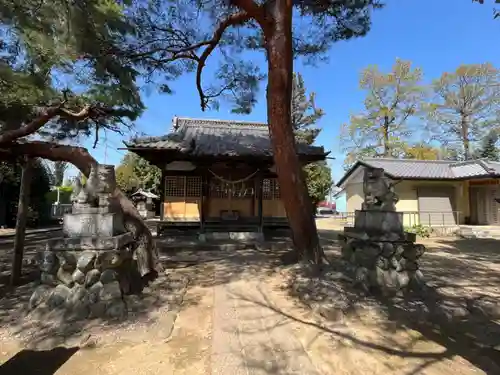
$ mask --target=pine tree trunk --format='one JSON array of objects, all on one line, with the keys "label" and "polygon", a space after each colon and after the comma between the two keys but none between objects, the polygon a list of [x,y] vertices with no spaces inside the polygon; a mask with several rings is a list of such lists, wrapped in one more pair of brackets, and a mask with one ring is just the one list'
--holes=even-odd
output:
[{"label": "pine tree trunk", "polygon": [[10,283],[13,286],[18,285],[22,276],[22,265],[24,249],[25,235],[29,209],[29,202],[31,182],[33,167],[32,160],[28,159],[23,163],[20,188],[17,214],[16,225],[16,229],[14,241],[14,248],[12,262],[12,267]]},{"label": "pine tree trunk", "polygon": [[291,121],[291,101],[293,78],[292,34],[292,3],[288,0],[275,0],[269,8],[274,23],[271,35],[266,35],[266,39],[268,63],[268,81],[267,94],[268,120],[278,178],[280,189],[281,199],[284,205],[291,228],[294,246],[297,252],[298,260],[320,264],[325,257],[319,241],[311,203],[308,194],[304,176],[296,150],[295,139]]}]

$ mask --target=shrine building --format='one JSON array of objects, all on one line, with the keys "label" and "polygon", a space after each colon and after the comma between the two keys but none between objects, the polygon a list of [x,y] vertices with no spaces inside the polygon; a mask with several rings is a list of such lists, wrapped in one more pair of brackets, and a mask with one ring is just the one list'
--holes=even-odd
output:
[{"label": "shrine building", "polygon": [[[136,154],[162,169],[161,215],[158,227],[158,234],[167,229],[194,229],[202,233],[212,231],[252,232],[256,231],[261,232],[266,228],[284,228],[288,227],[285,209],[280,197],[280,190],[274,165],[272,148],[267,124],[235,121],[183,118],[174,117],[171,131],[165,136],[137,138],[125,143],[127,150]],[[310,146],[304,143],[297,143],[297,149],[301,163],[305,165],[312,162],[324,160],[328,154],[322,147]]]}]

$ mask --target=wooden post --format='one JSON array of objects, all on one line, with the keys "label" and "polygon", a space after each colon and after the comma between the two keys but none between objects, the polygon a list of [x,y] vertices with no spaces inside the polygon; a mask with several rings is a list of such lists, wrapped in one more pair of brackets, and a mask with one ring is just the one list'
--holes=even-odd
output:
[{"label": "wooden post", "polygon": [[165,189],[166,181],[166,175],[165,170],[166,166],[163,166],[161,176],[161,185],[160,192],[161,196],[160,199],[161,203],[160,210],[160,221],[163,221],[164,219],[165,196],[166,192]]},{"label": "wooden post", "polygon": [[209,195],[208,178],[206,168],[204,167],[201,171],[201,188],[202,186],[201,193],[200,224],[200,232],[203,233],[205,232],[206,210],[206,203],[208,203],[208,193]]},{"label": "wooden post", "polygon": [[25,239],[25,235],[28,216],[30,191],[33,167],[31,159],[26,159],[23,164],[22,171],[16,223],[16,229],[14,241],[14,249],[12,263],[12,267],[10,283],[13,286],[18,285],[22,276],[22,265]]},{"label": "wooden post", "polygon": [[257,211],[258,215],[259,227],[259,232],[263,232],[263,223],[264,225],[263,218],[263,175],[262,171],[258,171],[257,182],[257,188],[258,206]]}]

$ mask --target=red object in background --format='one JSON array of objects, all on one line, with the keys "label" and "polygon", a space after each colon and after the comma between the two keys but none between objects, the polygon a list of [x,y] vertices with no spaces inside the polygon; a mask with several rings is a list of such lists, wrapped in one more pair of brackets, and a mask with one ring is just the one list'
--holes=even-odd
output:
[{"label": "red object in background", "polygon": [[330,208],[328,209],[336,210],[336,204],[335,202],[331,202],[323,201],[324,202],[320,202],[318,206],[319,207]]}]

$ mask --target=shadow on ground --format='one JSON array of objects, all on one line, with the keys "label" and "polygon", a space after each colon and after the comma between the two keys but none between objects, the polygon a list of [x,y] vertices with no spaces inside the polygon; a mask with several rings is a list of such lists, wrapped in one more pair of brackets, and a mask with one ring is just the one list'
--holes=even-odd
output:
[{"label": "shadow on ground", "polygon": [[[381,331],[394,332],[409,329],[419,332],[423,338],[437,343],[446,349],[443,353],[429,354],[426,363],[407,375],[416,374],[432,364],[457,355],[463,357],[475,366],[488,374],[500,374],[500,304],[499,300],[500,270],[494,265],[498,258],[500,242],[488,240],[466,240],[440,239],[427,242],[428,251],[422,258],[421,269],[429,285],[422,292],[391,299],[376,295],[368,296],[353,288],[351,279],[345,273],[345,266],[338,251],[328,252],[331,265],[317,278],[305,267],[294,267],[291,272],[292,276],[288,285],[290,295],[296,298],[309,307],[314,308],[327,320],[337,321],[340,316],[347,317],[360,316],[368,308],[374,308],[383,314],[384,319],[376,324]],[[386,348],[348,338],[356,345],[384,351],[391,355],[412,356],[404,351],[396,353],[391,345]],[[341,334],[326,327],[318,327],[333,335]],[[332,231],[329,238],[334,238],[337,233]],[[314,324],[309,321],[303,324]]]},{"label": "shadow on ground", "polygon": [[127,296],[126,300],[128,312],[127,316],[120,319],[89,319],[76,321],[69,319],[66,311],[57,309],[49,312],[43,312],[37,309],[29,312],[28,303],[32,293],[37,284],[31,283],[19,287],[5,295],[0,301],[0,324],[2,328],[9,330],[10,334],[21,341],[27,348],[50,348],[57,346],[80,341],[86,334],[103,333],[111,333],[116,330],[125,329],[141,326],[147,327],[153,325],[167,311],[178,310],[181,304],[187,280],[161,275],[146,287],[140,295]]},{"label": "shadow on ground", "polygon": [[64,348],[66,347],[57,347],[53,349],[44,351],[28,350],[22,350],[6,362],[0,365],[0,374],[5,375],[11,374],[34,375],[52,375],[70,359],[79,349],[78,347]]}]

